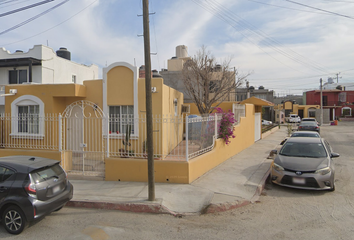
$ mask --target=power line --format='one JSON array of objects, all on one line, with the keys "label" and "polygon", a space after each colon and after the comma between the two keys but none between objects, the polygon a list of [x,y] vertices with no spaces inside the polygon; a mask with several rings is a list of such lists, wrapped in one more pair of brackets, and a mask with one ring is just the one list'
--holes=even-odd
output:
[{"label": "power line", "polygon": [[283,6],[275,5],[276,4],[271,4],[263,2],[252,0],[246,0],[248,1],[256,3],[270,6],[275,7],[287,9],[292,10],[304,12],[314,13],[317,14],[330,15],[332,14],[327,13],[323,13],[319,12],[309,11],[293,8]]},{"label": "power line", "polygon": [[28,6],[16,9],[2,14],[0,14],[0,17],[2,17],[12,14],[22,11],[41,5],[54,1],[55,0],[46,0],[44,1],[30,5],[28,5]]},{"label": "power line", "polygon": [[36,19],[46,14],[62,5],[69,1],[70,0],[64,0],[64,1],[56,5],[41,13],[29,19],[6,30],[2,32],[0,32],[0,35],[2,35],[6,33],[16,29]]},{"label": "power line", "polygon": [[6,44],[1,45],[3,46],[6,46],[14,44],[20,42],[24,41],[37,36],[51,30],[68,21],[85,10],[95,3],[96,2],[99,0],[95,0],[89,4],[81,10],[75,14],[63,21],[56,25],[54,25],[54,26],[43,31],[31,36],[21,40],[14,42]]},{"label": "power line", "polygon": [[349,16],[341,14],[334,12],[329,11],[315,7],[314,7],[304,4],[289,0],[282,0],[285,1],[295,4],[306,7],[320,11],[321,11],[335,15],[351,19],[354,19],[354,17]]},{"label": "power line", "polygon": [[[256,27],[241,18],[226,8],[219,4],[214,1],[207,0],[203,1],[199,0],[191,0],[198,5],[210,12],[214,15],[231,25],[234,29],[238,30],[235,25],[239,25],[243,29],[252,33],[259,37],[263,40],[265,44],[277,52],[286,57],[294,61],[307,67],[313,68],[320,72],[329,73],[326,69],[320,66],[316,63],[310,61],[301,55],[290,49],[287,51],[283,50],[276,46],[277,45],[281,46],[281,43],[280,43],[266,35],[265,33],[260,30],[256,30]],[[243,33],[239,31],[243,36],[258,47],[264,52],[269,55],[270,55],[251,39]],[[278,61],[284,65],[291,68],[282,62]],[[301,72],[301,71],[292,68],[294,70]],[[270,56],[274,59],[278,60],[272,56]]]}]

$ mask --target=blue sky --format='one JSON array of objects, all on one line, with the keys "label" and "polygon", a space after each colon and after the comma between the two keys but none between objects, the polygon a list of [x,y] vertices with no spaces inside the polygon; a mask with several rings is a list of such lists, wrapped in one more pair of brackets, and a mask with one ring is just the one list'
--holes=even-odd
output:
[{"label": "blue sky", "polygon": [[[150,0],[150,11],[155,13],[150,18],[151,51],[158,54],[151,56],[153,69],[167,68],[167,60],[174,56],[176,45],[186,45],[191,57],[204,45],[220,60],[232,57],[231,67],[236,67],[241,75],[251,73],[248,78],[250,85],[274,90],[278,94],[300,94],[304,91],[318,88],[320,77],[326,82],[328,77],[334,77],[340,72],[339,83],[354,83],[354,0],[296,0],[292,1],[284,0]],[[55,50],[65,46],[72,54],[72,60],[84,64],[96,64],[101,68],[114,62],[125,61],[138,66],[144,65],[143,38],[137,36],[143,33],[142,16],[142,0],[137,0],[55,0],[40,6],[6,16],[0,17],[0,46],[12,52],[20,49],[26,52],[36,44],[48,45]],[[0,0],[0,14],[22,7],[44,1],[42,0]],[[63,2],[65,3],[44,15],[24,25],[6,33],[3,32]]]}]

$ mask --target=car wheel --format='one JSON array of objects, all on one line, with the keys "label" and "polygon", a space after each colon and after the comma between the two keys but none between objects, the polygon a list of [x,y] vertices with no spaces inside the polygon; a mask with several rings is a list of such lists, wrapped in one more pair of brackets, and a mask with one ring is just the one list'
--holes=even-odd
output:
[{"label": "car wheel", "polygon": [[25,229],[26,225],[26,220],[24,214],[20,208],[16,206],[9,206],[3,213],[2,219],[3,225],[6,230],[7,231],[12,234],[19,234]]}]

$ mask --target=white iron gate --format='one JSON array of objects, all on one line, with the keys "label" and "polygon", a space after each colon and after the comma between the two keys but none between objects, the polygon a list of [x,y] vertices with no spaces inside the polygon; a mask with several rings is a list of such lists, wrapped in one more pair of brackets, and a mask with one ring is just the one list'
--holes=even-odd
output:
[{"label": "white iron gate", "polygon": [[103,126],[105,122],[105,117],[103,111],[94,103],[82,100],[73,103],[66,108],[64,112],[62,121],[63,125],[62,129],[63,139],[64,162],[65,166],[69,173],[75,173],[92,176],[103,177],[105,172],[104,161],[105,144],[103,130]]}]

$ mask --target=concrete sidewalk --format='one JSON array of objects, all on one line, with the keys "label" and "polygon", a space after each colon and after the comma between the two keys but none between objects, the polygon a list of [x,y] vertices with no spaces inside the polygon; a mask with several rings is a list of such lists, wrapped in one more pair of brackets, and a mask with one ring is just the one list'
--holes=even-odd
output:
[{"label": "concrete sidewalk", "polygon": [[141,182],[119,182],[101,181],[69,180],[74,186],[74,198],[66,205],[73,207],[83,207],[92,208],[111,209],[136,212],[161,213],[167,213],[175,215],[183,215],[207,213],[230,210],[257,201],[263,189],[268,176],[271,160],[267,159],[269,152],[277,146],[286,136],[286,126],[282,126],[281,128],[263,139],[258,141],[250,147],[239,153],[205,174],[190,184],[155,183],[155,190],[156,201],[152,202],[148,201],[148,184]]}]

